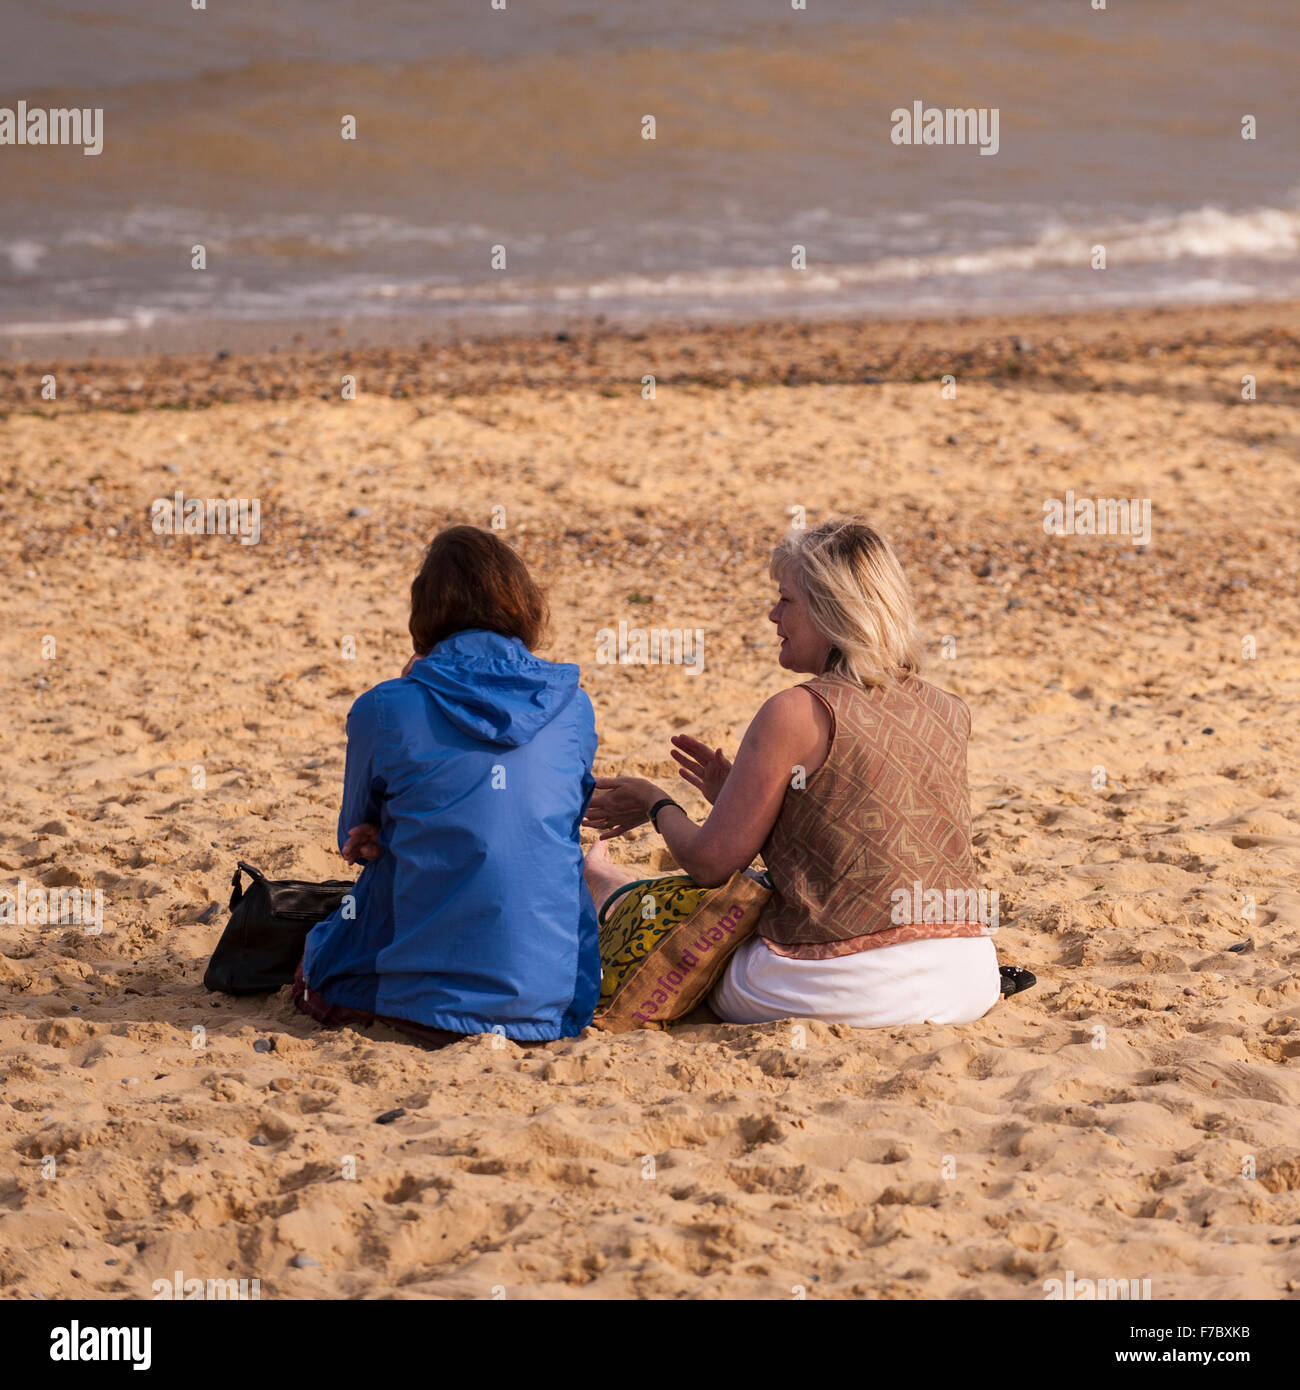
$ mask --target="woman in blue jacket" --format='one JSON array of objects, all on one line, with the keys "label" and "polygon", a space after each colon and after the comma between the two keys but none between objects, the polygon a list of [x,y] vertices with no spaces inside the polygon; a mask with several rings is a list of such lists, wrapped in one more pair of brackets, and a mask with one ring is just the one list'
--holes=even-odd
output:
[{"label": "woman in blue jacket", "polygon": [[532,656],[547,623],[546,601],[515,552],[491,532],[459,525],[437,535],[412,586],[410,630],[416,653],[399,679],[382,682],[355,701],[347,720],[348,747],[338,845],[346,860],[366,864],[349,901],[310,932],[295,993],[300,1008],[328,1024],[383,1019],[429,1041],[494,1031],[519,1041],[546,1041],[577,1034],[590,1023],[599,992],[600,963],[594,907],[583,874],[579,829],[593,786],[592,765],[597,743],[591,701],[578,685],[579,669]]}]

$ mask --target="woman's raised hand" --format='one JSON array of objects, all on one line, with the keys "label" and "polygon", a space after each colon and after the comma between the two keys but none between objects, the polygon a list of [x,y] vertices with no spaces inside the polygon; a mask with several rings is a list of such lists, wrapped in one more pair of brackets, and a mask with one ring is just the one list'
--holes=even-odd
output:
[{"label": "woman's raised hand", "polygon": [[697,739],[684,735],[674,735],[672,739],[672,756],[679,765],[679,775],[703,794],[709,804],[714,804],[732,767],[731,761],[724,756],[721,748],[711,749]]}]

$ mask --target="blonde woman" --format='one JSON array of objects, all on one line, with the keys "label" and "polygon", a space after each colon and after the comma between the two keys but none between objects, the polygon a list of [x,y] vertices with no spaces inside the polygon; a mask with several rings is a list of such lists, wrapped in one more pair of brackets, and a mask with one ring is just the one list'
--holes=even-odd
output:
[{"label": "blonde woman", "polygon": [[[672,739],[680,776],[708,799],[713,809],[701,826],[655,784],[640,778],[599,778],[584,823],[602,833],[587,859],[587,881],[603,914],[634,877],[611,862],[604,842],[651,820],[681,869],[700,887],[719,886],[761,854],[774,889],[755,934],[736,951],[709,1002],[720,1019],[741,1024],[804,1016],[863,1027],[972,1022],[1000,998],[1002,980],[988,926],[973,910],[979,885],[971,852],[967,748],[971,720],[964,702],[920,678],[915,618],[909,587],[893,550],[873,529],[859,520],[836,520],[789,535],[773,553],[770,571],[780,593],[768,619],[776,625],[781,667],[814,677],[769,699],[754,715],[733,764],[721,752],[683,735]],[[965,904],[966,910],[940,912],[913,909],[936,902]]]}]

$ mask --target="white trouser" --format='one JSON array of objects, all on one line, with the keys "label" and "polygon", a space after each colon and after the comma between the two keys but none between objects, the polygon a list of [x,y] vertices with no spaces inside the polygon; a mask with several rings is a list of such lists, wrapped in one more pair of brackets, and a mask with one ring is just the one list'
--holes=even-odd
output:
[{"label": "white trouser", "polygon": [[768,949],[761,938],[754,935],[736,950],[708,1003],[724,1022],[753,1023],[793,1018],[809,1018],[861,1027],[891,1027],[917,1023],[956,1024],[972,1022],[987,1013],[1000,998],[1000,978],[995,948],[990,937],[929,939],[876,948],[828,960],[790,959]]}]

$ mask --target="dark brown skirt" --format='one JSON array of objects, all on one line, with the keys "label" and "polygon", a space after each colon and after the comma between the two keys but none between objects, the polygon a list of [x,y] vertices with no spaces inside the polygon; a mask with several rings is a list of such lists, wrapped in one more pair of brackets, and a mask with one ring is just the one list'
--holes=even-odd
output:
[{"label": "dark brown skirt", "polygon": [[414,1022],[329,1004],[305,984],[302,963],[300,959],[292,986],[293,999],[297,1008],[327,1028],[337,1028],[346,1026],[361,1027],[376,1023],[386,1024],[426,1047],[445,1047],[460,1040],[465,1035],[425,1026]]}]

